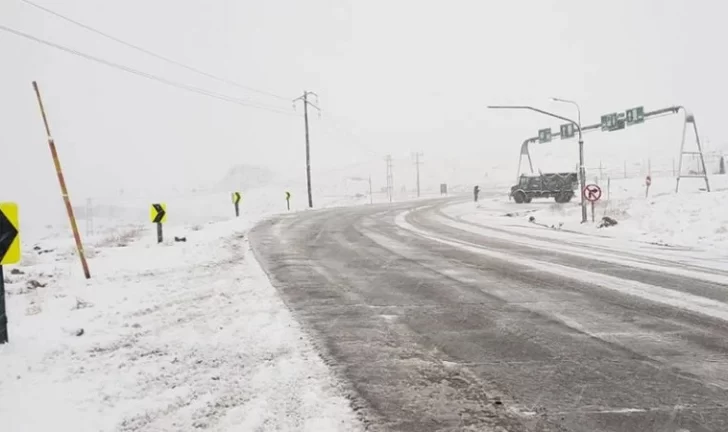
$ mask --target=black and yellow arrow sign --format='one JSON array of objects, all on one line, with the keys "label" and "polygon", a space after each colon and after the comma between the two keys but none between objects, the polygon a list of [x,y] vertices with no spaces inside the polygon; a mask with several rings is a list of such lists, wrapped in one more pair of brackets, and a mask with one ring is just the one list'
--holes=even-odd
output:
[{"label": "black and yellow arrow sign", "polygon": [[0,265],[13,264],[18,263],[21,257],[19,233],[18,212],[17,204],[13,203],[0,203]]},{"label": "black and yellow arrow sign", "polygon": [[235,192],[232,194],[232,198],[233,204],[239,204],[239,203],[241,200],[241,195],[239,192]]},{"label": "black and yellow arrow sign", "polygon": [[152,204],[150,214],[150,218],[153,223],[165,223],[167,218],[166,204],[162,203]]}]

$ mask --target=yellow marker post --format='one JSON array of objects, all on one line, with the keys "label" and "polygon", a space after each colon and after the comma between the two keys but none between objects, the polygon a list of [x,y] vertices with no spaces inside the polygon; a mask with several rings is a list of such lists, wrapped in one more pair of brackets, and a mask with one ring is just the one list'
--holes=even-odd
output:
[{"label": "yellow marker post", "polygon": [[235,213],[236,217],[239,217],[239,204],[241,200],[241,193],[239,192],[233,192],[232,195],[232,200],[234,205]]},{"label": "yellow marker post", "polygon": [[13,203],[0,203],[0,344],[9,342],[7,327],[3,265],[14,264],[18,263],[21,258],[19,231],[18,210],[17,204]]},{"label": "yellow marker post", "polygon": [[163,239],[163,232],[162,225],[166,222],[167,216],[166,208],[166,204],[162,203],[154,203],[150,208],[150,218],[151,222],[157,224],[157,237],[158,243],[162,243]]},{"label": "yellow marker post", "polygon": [[287,191],[285,192],[285,196],[287,204],[287,210],[290,210],[290,203],[291,193]]}]

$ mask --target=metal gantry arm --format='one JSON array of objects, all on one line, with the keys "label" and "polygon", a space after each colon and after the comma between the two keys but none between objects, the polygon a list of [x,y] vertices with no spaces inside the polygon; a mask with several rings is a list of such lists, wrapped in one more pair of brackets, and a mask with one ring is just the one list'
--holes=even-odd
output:
[{"label": "metal gantry arm", "polygon": [[518,165],[516,183],[520,180],[522,160],[524,155],[527,156],[529,164],[530,171],[533,175],[534,170],[532,161],[529,150],[529,145],[534,142],[538,141],[538,137],[534,137],[525,140],[522,145],[521,148]]},{"label": "metal gantry arm", "polygon": [[[683,106],[673,106],[644,113],[645,119],[660,117],[666,115],[678,114],[681,110],[685,114],[680,154],[676,192],[679,190],[679,186],[680,178],[696,177],[705,179],[707,191],[710,191],[709,179],[707,177],[707,169],[705,163],[698,131],[694,115],[687,109]],[[703,171],[703,175],[688,175],[682,176],[682,160],[684,154],[699,154]],[[520,150],[518,167],[517,172],[517,179],[520,178],[523,157],[526,156],[529,162],[530,173],[534,172],[532,160],[529,149],[529,145],[538,141],[538,137],[533,137],[525,140],[522,145]],[[688,123],[692,123],[698,148],[698,152],[685,152],[684,149]],[[601,129],[601,122],[581,127],[582,132],[586,133]],[[560,132],[554,132],[551,137],[560,137]],[[561,118],[569,122],[571,120]],[[533,109],[539,112],[542,110]]]},{"label": "metal gantry arm", "polygon": [[[520,153],[518,166],[517,173],[517,178],[520,178],[521,172],[522,160],[523,156],[526,156],[529,162],[530,172],[533,173],[534,171],[532,161],[530,154],[529,145],[538,142],[539,138],[537,137],[532,137],[525,140],[522,144]],[[583,126],[581,130],[583,134],[585,134],[597,130],[601,128],[601,123],[591,125]],[[554,132],[551,136],[557,138],[561,136],[560,132]]]}]

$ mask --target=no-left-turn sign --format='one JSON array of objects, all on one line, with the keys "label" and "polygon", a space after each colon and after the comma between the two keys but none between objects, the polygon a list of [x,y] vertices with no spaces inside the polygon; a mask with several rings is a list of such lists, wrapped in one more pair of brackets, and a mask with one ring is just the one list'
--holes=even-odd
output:
[{"label": "no-left-turn sign", "polygon": [[597,185],[593,184],[590,184],[585,187],[583,192],[585,199],[591,202],[595,202],[599,200],[602,196],[602,192],[601,188]]}]

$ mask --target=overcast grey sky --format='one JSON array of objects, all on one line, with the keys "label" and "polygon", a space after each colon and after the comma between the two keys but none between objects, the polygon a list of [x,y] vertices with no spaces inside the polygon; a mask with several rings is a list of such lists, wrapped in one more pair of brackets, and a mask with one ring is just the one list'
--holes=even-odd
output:
[{"label": "overcast grey sky", "polygon": [[[33,0],[42,5],[135,44],[228,79],[293,100],[305,89],[319,93],[323,116],[312,118],[313,157],[316,168],[334,167],[358,161],[381,160],[386,153],[406,158],[414,151],[423,151],[430,166],[440,158],[461,159],[468,165],[500,159],[515,167],[519,143],[539,128],[558,124],[531,114],[488,112],[486,104],[529,103],[573,116],[573,108],[548,101],[551,95],[580,101],[585,123],[597,122],[601,114],[643,104],[648,110],[681,103],[693,109],[702,131],[716,145],[725,141],[723,100],[728,99],[728,68],[721,44],[728,36],[724,21],[728,5],[718,0],[513,0],[500,2],[479,0],[280,0],[254,1],[212,0]],[[58,190],[30,82],[39,81],[73,194],[81,196],[111,194],[120,189],[202,185],[221,177],[232,164],[262,164],[284,173],[303,176],[303,126],[300,118],[235,105],[181,91],[0,32],[0,150],[3,162],[0,177],[3,200],[42,200]],[[0,0],[0,24],[168,79],[290,110],[291,102],[249,92],[196,75],[107,40],[15,0]],[[662,128],[647,123],[636,139],[666,142]],[[677,139],[664,145],[676,153]]]}]

